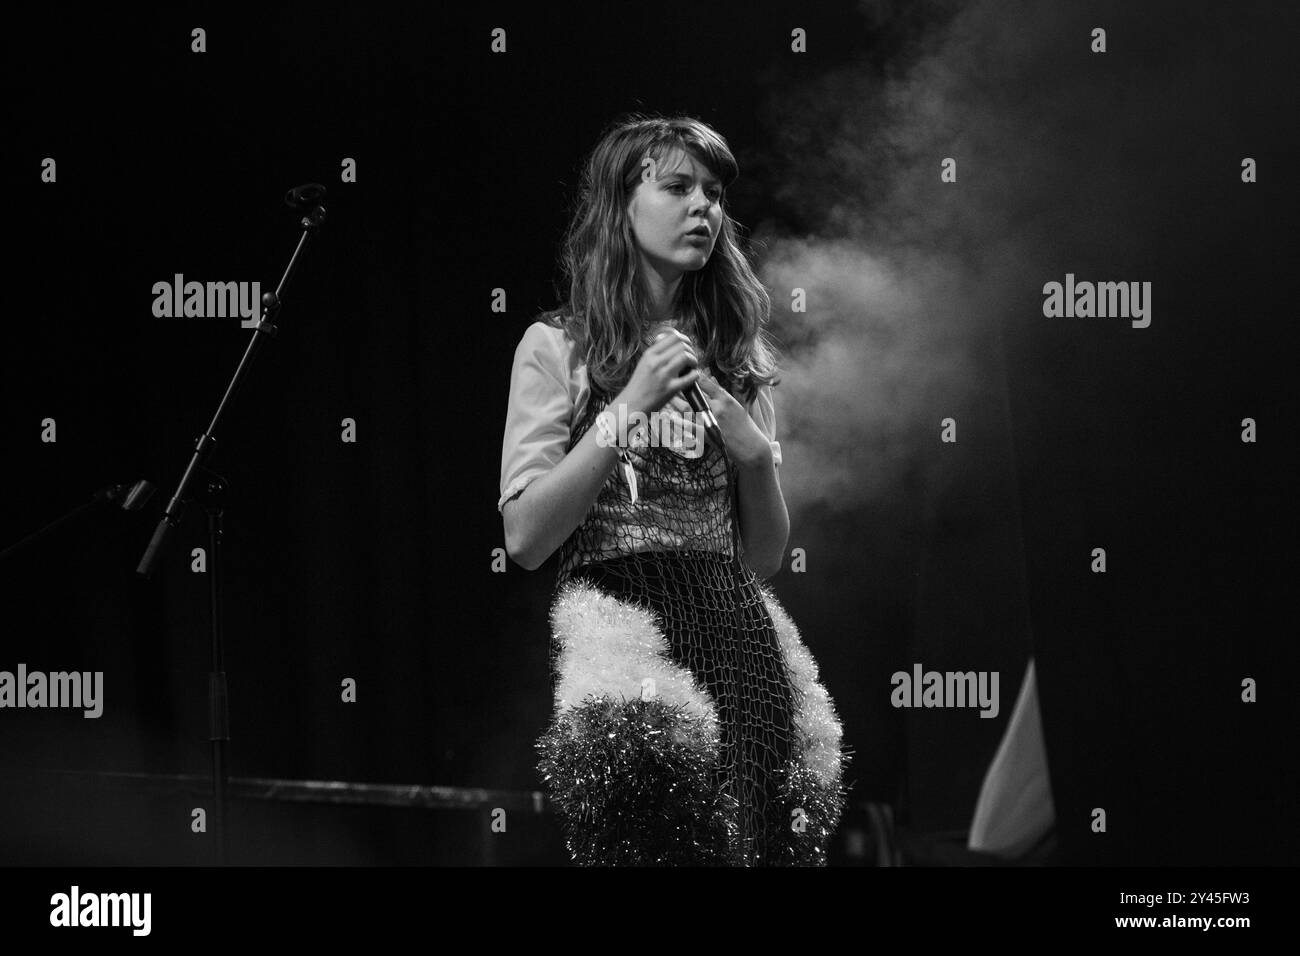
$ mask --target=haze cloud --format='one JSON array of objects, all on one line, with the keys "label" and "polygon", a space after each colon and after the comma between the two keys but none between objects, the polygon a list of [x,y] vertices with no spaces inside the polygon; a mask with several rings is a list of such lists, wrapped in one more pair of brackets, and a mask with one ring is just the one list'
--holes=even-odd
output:
[{"label": "haze cloud", "polygon": [[[821,501],[839,510],[893,495],[911,467],[931,486],[950,480],[970,450],[959,444],[939,454],[940,419],[960,415],[987,389],[1003,390],[999,340],[1043,318],[1041,284],[1072,271],[1088,279],[1147,280],[1158,264],[1194,259],[1202,242],[1187,223],[1213,220],[1223,236],[1241,215],[1204,188],[1208,169],[1231,180],[1248,148],[1234,119],[1236,105],[1260,91],[1213,55],[1276,30],[1257,6],[1189,10],[1181,5],[999,3],[929,4],[915,35],[884,68],[866,61],[774,94],[767,116],[773,195],[809,225],[808,236],[791,237],[764,223],[755,227],[763,279],[774,292],[773,330],[783,351],[783,383],[777,392],[778,430],[785,454],[783,485],[792,511]],[[863,35],[895,14],[893,5],[864,4]],[[793,287],[807,290],[808,313],[790,314],[788,294]],[[940,182],[940,162],[947,156],[957,160],[957,183]],[[1106,28],[1108,53],[1091,53],[1091,32]],[[1153,330],[1162,323],[1157,289]]]}]

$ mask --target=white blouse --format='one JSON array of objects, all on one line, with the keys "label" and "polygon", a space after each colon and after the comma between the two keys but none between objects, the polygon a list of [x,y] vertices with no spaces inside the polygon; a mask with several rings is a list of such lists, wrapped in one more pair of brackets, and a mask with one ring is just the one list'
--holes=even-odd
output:
[{"label": "white blouse", "polygon": [[[547,473],[564,458],[572,427],[577,423],[590,396],[586,363],[577,353],[575,344],[565,331],[538,321],[529,325],[515,351],[503,442],[498,511],[533,480]],[[782,460],[780,445],[775,439],[775,412],[771,386],[761,385],[747,411],[769,441],[778,467]],[[690,411],[684,399],[677,395],[668,405],[680,412]]]}]

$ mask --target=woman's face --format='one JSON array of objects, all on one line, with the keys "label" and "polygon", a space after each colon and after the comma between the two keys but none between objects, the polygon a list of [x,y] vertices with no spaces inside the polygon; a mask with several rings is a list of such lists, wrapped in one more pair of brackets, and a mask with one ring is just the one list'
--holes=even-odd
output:
[{"label": "woman's face", "polygon": [[[699,270],[708,262],[724,217],[721,206],[722,186],[709,170],[688,153],[678,151],[665,158],[665,163],[643,167],[643,175],[630,200],[628,211],[632,230],[644,261],[668,282],[678,278],[682,272]],[[708,228],[708,236],[698,237],[687,234],[698,227]],[[649,177],[657,173],[657,180]]]}]

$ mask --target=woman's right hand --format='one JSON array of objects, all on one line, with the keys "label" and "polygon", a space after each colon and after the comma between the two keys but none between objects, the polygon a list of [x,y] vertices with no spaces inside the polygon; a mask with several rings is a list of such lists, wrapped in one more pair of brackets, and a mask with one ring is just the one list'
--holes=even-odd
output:
[{"label": "woman's right hand", "polygon": [[688,336],[675,329],[667,329],[659,334],[642,355],[628,383],[615,401],[627,403],[629,410],[638,410],[647,414],[659,410],[675,396],[699,377],[698,358]]}]

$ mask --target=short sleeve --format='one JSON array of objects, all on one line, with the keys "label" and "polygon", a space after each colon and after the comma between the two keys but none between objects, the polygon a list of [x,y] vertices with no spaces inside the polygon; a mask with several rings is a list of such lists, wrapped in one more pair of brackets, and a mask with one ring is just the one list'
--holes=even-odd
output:
[{"label": "short sleeve", "polygon": [[502,449],[499,513],[508,500],[518,494],[533,480],[547,473],[565,457],[574,403],[570,380],[572,371],[562,331],[536,321],[524,333],[514,355]]},{"label": "short sleeve", "polygon": [[782,453],[780,444],[776,439],[776,420],[773,391],[770,385],[760,385],[754,401],[749,407],[749,414],[769,441],[773,454],[774,464],[779,467],[782,462]]}]

